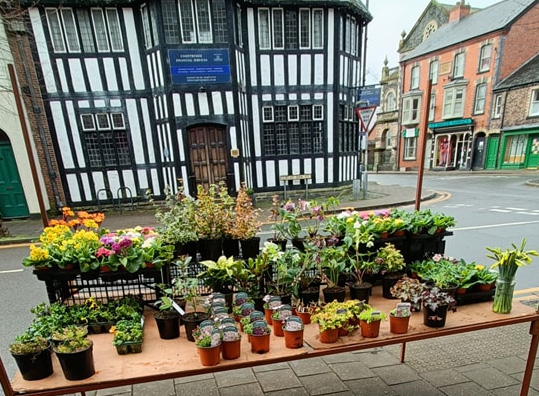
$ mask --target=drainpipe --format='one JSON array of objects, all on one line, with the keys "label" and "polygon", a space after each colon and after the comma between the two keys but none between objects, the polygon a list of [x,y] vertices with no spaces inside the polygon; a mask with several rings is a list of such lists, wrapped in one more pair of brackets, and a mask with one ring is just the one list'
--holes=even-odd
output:
[{"label": "drainpipe", "polygon": [[26,80],[28,84],[29,91],[32,104],[32,109],[35,117],[36,117],[40,139],[41,139],[42,149],[45,157],[48,173],[53,191],[55,202],[57,208],[62,208],[63,204],[60,199],[58,188],[56,182],[57,176],[52,165],[52,161],[47,147],[45,134],[42,123],[38,121],[41,113],[41,109],[38,104],[33,86],[31,82],[31,78],[28,63],[29,65],[20,33],[17,36],[17,42],[19,47]]}]

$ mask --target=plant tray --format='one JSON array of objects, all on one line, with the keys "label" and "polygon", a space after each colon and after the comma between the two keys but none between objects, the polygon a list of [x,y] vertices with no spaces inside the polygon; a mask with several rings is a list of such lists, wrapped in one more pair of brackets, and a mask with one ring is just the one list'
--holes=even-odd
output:
[{"label": "plant tray", "polygon": [[120,355],[130,354],[135,353],[141,353],[142,351],[142,342],[138,343],[132,342],[134,343],[125,343],[121,345],[116,346],[117,353]]},{"label": "plant tray", "polygon": [[488,301],[492,299],[495,293],[495,288],[491,289],[492,290],[481,292],[483,291],[476,291],[468,292],[464,294],[458,294],[454,296],[457,302],[457,305],[465,305],[475,303]]}]

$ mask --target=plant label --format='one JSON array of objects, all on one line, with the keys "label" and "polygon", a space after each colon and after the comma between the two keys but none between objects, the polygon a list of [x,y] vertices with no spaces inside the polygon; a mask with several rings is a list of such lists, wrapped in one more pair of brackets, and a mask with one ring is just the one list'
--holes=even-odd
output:
[{"label": "plant label", "polygon": [[185,312],[176,302],[172,301],[172,304],[173,308],[183,316],[185,313]]}]

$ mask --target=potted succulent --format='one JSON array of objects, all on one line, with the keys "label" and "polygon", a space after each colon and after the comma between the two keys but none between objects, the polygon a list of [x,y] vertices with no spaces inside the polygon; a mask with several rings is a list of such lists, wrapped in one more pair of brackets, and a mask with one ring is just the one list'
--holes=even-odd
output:
[{"label": "potted succulent", "polygon": [[446,318],[448,310],[456,311],[456,301],[452,295],[434,286],[435,287],[426,288],[423,292],[421,298],[424,310],[424,324],[427,326],[436,328],[445,326]]},{"label": "potted succulent", "polygon": [[60,362],[64,375],[67,380],[80,380],[85,379],[91,376],[95,373],[93,354],[93,342],[87,338],[73,338],[65,341],[56,346],[52,347]]},{"label": "potted succulent", "polygon": [[223,359],[228,360],[233,360],[239,358],[241,353],[241,335],[236,327],[232,325],[226,325],[221,328],[222,334],[221,352]]},{"label": "potted succulent", "polygon": [[283,327],[284,322],[288,317],[292,316],[292,306],[285,304],[279,306],[273,310],[272,319],[273,331],[275,336],[282,337],[284,336]]},{"label": "potted succulent", "polygon": [[[164,206],[159,206],[154,203],[156,220],[160,223],[158,230],[164,243],[174,245],[177,255],[188,255],[196,258],[198,237],[195,226],[196,222],[195,218],[196,208],[195,200],[191,197],[184,194],[183,188],[178,189],[178,193],[175,195],[171,193],[171,189],[167,186],[164,191],[166,197]],[[149,201],[154,202],[151,196]]]},{"label": "potted succulent", "polygon": [[53,373],[53,369],[48,340],[42,337],[35,337],[29,330],[16,337],[13,343],[9,347],[10,352],[15,360],[23,378],[28,381],[39,380],[48,377]]},{"label": "potted succulent", "polygon": [[109,331],[114,334],[112,343],[116,348],[117,354],[122,355],[132,353],[138,353],[142,352],[143,330],[142,319],[125,320],[119,320]]},{"label": "potted succulent", "polygon": [[193,332],[193,337],[198,350],[200,361],[203,366],[213,366],[220,363],[220,347],[222,340],[220,330],[214,327],[214,323],[210,320],[206,320],[199,325]]},{"label": "potted succulent", "polygon": [[244,332],[249,335],[250,342],[251,346],[251,352],[254,353],[261,354],[269,352],[270,348],[270,339],[271,329],[268,324],[264,319],[256,320],[249,323],[244,326]]},{"label": "potted succulent", "polygon": [[174,301],[170,297],[166,296],[162,296],[160,300],[159,307],[159,311],[154,314],[155,321],[156,321],[159,333],[161,339],[174,339],[180,337],[180,330],[179,325],[180,313],[176,310],[174,306]]},{"label": "potted succulent", "polygon": [[392,311],[391,309],[389,316],[390,332],[396,334],[403,334],[407,332],[408,328],[409,321],[411,314],[411,303],[407,302],[399,303]]},{"label": "potted succulent", "polygon": [[361,334],[363,337],[370,338],[375,338],[379,336],[380,325],[381,321],[386,319],[386,315],[382,312],[373,308],[371,308],[361,312],[359,315]]},{"label": "potted succulent", "polygon": [[405,276],[397,281],[394,286],[390,287],[390,291],[393,297],[401,299],[402,302],[407,302],[411,303],[411,312],[418,312],[421,310],[422,294],[425,288],[425,284],[421,282],[417,279],[410,278]]}]

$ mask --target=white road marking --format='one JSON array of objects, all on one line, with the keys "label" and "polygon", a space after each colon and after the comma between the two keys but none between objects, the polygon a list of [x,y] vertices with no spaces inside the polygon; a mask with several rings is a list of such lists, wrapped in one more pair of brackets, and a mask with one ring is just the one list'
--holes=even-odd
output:
[{"label": "white road marking", "polygon": [[519,208],[507,207],[505,208],[510,210],[517,211],[524,211],[527,209],[523,208]]},{"label": "white road marking", "polygon": [[0,271],[0,274],[15,273],[22,272],[25,270],[23,269],[18,269],[14,270],[10,270]]},{"label": "white road marking", "polygon": [[521,214],[528,215],[536,216],[539,215],[539,213],[529,212],[517,212],[517,214]]},{"label": "white road marking", "polygon": [[500,209],[490,209],[490,211],[505,213],[510,213],[511,211],[512,210]]},{"label": "white road marking", "polygon": [[488,225],[476,226],[466,227],[456,228],[452,228],[451,231],[457,231],[472,230],[481,229],[492,228],[509,226],[522,225],[527,225],[532,224],[539,223],[539,219],[538,221],[514,222],[516,223],[505,223]]}]

